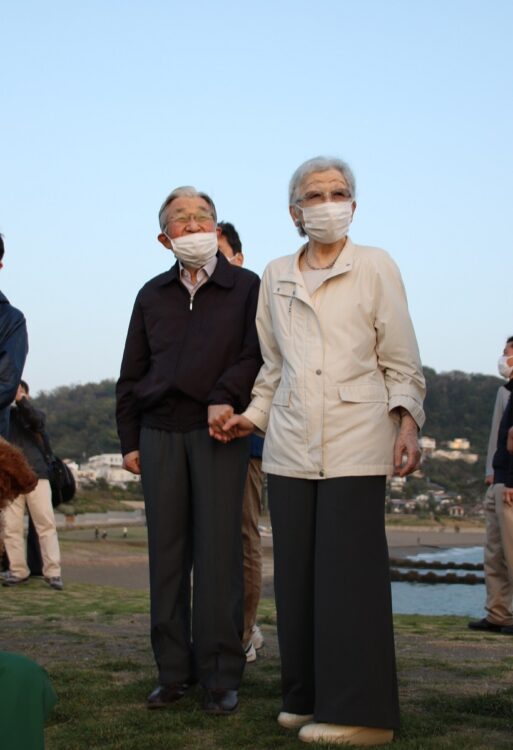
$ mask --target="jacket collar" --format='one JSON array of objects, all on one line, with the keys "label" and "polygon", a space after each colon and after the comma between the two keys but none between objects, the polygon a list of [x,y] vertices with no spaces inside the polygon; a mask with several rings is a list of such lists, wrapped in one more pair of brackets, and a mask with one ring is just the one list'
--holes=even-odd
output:
[{"label": "jacket collar", "polygon": [[1,291],[0,294],[0,303],[9,303],[9,301]]},{"label": "jacket collar", "polygon": [[[217,254],[217,263],[213,273],[207,283],[211,282],[215,283],[219,286],[226,288],[230,288],[234,286],[235,282],[235,275],[240,269],[235,268],[228,262],[223,254],[218,249]],[[158,286],[163,286],[176,281],[180,282],[180,271],[178,259],[170,270],[162,274],[157,282]]]},{"label": "jacket collar", "polygon": [[[330,272],[326,278],[328,279],[347,272],[352,269],[356,252],[356,247],[348,236],[344,249],[343,249]],[[278,279],[280,281],[286,281],[298,284],[306,289],[302,273],[299,268],[299,257],[307,245],[303,245],[293,256],[290,256],[288,262],[280,272]]]}]

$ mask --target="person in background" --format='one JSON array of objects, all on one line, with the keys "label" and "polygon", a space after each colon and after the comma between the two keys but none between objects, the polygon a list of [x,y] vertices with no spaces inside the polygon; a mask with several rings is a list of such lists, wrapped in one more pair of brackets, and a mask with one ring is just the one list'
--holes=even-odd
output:
[{"label": "person in background", "polygon": [[60,551],[51,496],[51,489],[48,477],[48,468],[43,452],[41,437],[45,427],[45,415],[30,404],[28,383],[21,381],[16,394],[15,405],[11,407],[9,440],[22,450],[39,479],[37,486],[32,492],[18,496],[4,511],[4,542],[9,561],[9,571],[4,577],[2,586],[11,587],[26,583],[30,575],[25,552],[23,525],[25,508],[28,508],[38,535],[42,555],[44,580],[52,589],[63,590],[63,584],[61,574]]},{"label": "person in background", "polygon": [[[264,479],[262,463],[263,438],[252,433],[248,470],[244,491],[242,521],[243,554],[244,562],[244,628],[243,643],[248,664],[257,660],[257,652],[264,644],[263,634],[257,623],[257,611],[262,589],[262,548],[259,527]],[[240,237],[233,224],[226,222],[219,222],[217,228],[219,249],[231,264],[242,267],[244,259]]]},{"label": "person in background", "polygon": [[[238,708],[238,689],[246,662],[241,642],[243,631],[242,501],[249,454],[249,442],[228,441],[221,424],[237,410],[243,410],[250,401],[251,389],[262,362],[255,323],[259,276],[245,269],[234,268],[218,249],[216,209],[210,196],[191,187],[180,187],[170,193],[159,210],[160,243],[175,254],[176,262],[170,270],[149,281],[137,295],[129,327],[117,388],[117,423],[125,469],[141,475],[146,511],[149,547],[152,645],[158,669],[159,683],[146,702],[149,709],[169,707],[182,697],[193,682],[199,681],[203,688],[203,709],[210,714],[229,715]],[[190,583],[191,566],[193,571],[192,632],[191,636]]]},{"label": "person in background", "polygon": [[[0,651],[0,745],[3,750],[44,750],[44,723],[57,701],[57,697],[46,671],[36,663],[23,655]],[[36,487],[38,480],[21,451],[0,437],[0,527],[2,518],[2,510],[15,498],[21,494],[28,494]],[[0,556],[3,551],[2,535],[0,532]]]},{"label": "person in background", "polygon": [[395,471],[400,477],[415,471],[420,457],[418,430],[424,422],[423,402],[425,382],[401,276],[395,263],[384,250],[355,244],[347,234],[356,207],[354,175],[346,163],[338,159],[318,157],[301,164],[292,177],[289,190],[290,215],[301,236],[308,238],[296,254],[272,261],[264,271],[259,299],[257,325],[264,363],[253,389],[253,400],[244,413],[225,420],[225,434],[249,435],[256,427],[266,433],[262,466],[267,475],[275,560],[275,588],[282,675],[282,710],[277,718],[281,726],[299,730],[300,741],[362,746],[390,743],[399,718],[388,554],[384,523],[386,476]]},{"label": "person in background", "polygon": [[[7,438],[9,433],[9,419],[10,407],[15,397],[21,378],[28,350],[28,341],[26,323],[23,313],[12,306],[4,295],[0,291],[0,437]],[[3,261],[5,250],[3,235],[0,234],[0,269],[3,268]]]},{"label": "person in background", "polygon": [[508,412],[511,408],[511,395],[513,388],[513,335],[507,340],[498,364],[500,376],[507,378],[507,382],[498,389],[492,420],[486,466],[486,482],[490,485],[485,497],[486,541],[484,555],[484,564],[486,591],[486,617],[468,623],[469,629],[509,635],[513,635],[513,507],[506,501],[508,472],[510,460],[507,449],[507,428],[504,420],[508,418]]}]

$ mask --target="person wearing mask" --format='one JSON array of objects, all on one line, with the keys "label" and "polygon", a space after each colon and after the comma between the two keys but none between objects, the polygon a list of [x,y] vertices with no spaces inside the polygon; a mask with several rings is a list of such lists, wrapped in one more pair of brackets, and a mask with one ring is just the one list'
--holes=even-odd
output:
[{"label": "person wearing mask", "polygon": [[[238,708],[238,690],[246,660],[241,642],[243,626],[243,585],[241,523],[243,492],[249,454],[249,440],[230,442],[221,425],[236,411],[244,410],[250,401],[251,388],[262,362],[255,323],[259,277],[248,270],[233,267],[218,250],[216,208],[210,196],[191,187],[180,187],[170,193],[159,210],[160,243],[175,254],[176,262],[171,269],[148,282],[137,295],[127,336],[117,389],[117,422],[125,468],[141,476],[147,517],[150,571],[151,640],[158,671],[158,684],[147,700],[148,709],[168,707],[178,701],[195,680],[203,686],[203,709],[210,714],[231,714]],[[190,576],[193,568],[192,633],[190,606]]]},{"label": "person wearing mask", "polygon": [[255,427],[266,432],[262,466],[267,475],[275,560],[275,588],[282,675],[282,709],[277,720],[282,726],[298,730],[301,741],[351,745],[380,745],[391,741],[399,720],[388,554],[384,523],[386,476],[394,472],[403,477],[416,469],[420,458],[417,432],[424,422],[423,402],[425,383],[402,280],[396,264],[384,250],[356,244],[347,236],[356,207],[354,175],[341,159],[318,157],[301,164],[292,177],[289,190],[290,215],[305,243],[295,254],[270,262],[263,274],[257,317],[257,325],[264,363],[254,387],[250,407],[224,422],[225,434],[249,435]]},{"label": "person wearing mask", "polygon": [[[259,527],[264,479],[262,463],[263,438],[253,433],[250,437],[250,455],[244,491],[242,521],[243,556],[244,564],[244,627],[243,642],[247,663],[254,663],[257,658],[257,653],[264,645],[263,634],[257,622],[257,611],[262,589],[262,547]],[[219,249],[232,265],[242,267],[244,259],[240,237],[234,225],[228,222],[219,222],[217,228]]]},{"label": "person wearing mask", "polygon": [[486,590],[485,618],[468,622],[469,629],[513,636],[513,490],[508,489],[513,486],[513,478],[510,474],[513,462],[507,448],[508,430],[513,422],[512,412],[513,406],[511,395],[513,388],[513,336],[508,338],[498,364],[499,374],[508,381],[499,388],[494,409],[489,444],[489,456],[492,455],[492,474],[487,473],[487,480],[490,485],[485,498],[486,539],[484,555],[484,566]]}]

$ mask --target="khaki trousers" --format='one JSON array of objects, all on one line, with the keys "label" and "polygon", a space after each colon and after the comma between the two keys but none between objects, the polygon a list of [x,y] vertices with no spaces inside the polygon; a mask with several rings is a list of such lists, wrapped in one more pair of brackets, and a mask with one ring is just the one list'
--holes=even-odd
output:
[{"label": "khaki trousers", "polygon": [[485,581],[487,594],[485,608],[488,612],[487,619],[494,624],[502,625],[513,625],[512,605],[513,601],[513,508],[505,505],[503,501],[504,484],[496,484],[489,487],[485,497],[486,542],[484,560]]},{"label": "khaki trousers", "polygon": [[250,457],[244,491],[242,517],[243,559],[244,585],[244,626],[243,645],[247,645],[251,637],[251,629],[255,625],[258,606],[261,594],[262,580],[262,554],[259,522],[263,484],[262,462],[260,458]]},{"label": "khaki trousers", "polygon": [[50,482],[46,479],[40,479],[35,489],[27,495],[20,495],[4,509],[4,542],[10,565],[10,570],[13,575],[20,578],[27,578],[30,574],[26,559],[23,522],[26,505],[29,510],[39,538],[43,564],[43,575],[48,578],[61,576],[60,551],[52,504]]}]

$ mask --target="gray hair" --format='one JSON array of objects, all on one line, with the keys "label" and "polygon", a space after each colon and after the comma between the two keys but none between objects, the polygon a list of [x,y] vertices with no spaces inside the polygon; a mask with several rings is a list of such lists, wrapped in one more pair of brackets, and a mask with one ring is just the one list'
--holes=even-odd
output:
[{"label": "gray hair", "polygon": [[321,172],[333,169],[338,170],[345,180],[351,193],[351,197],[355,198],[356,187],[354,174],[348,164],[339,158],[318,156],[307,161],[300,165],[293,174],[289,184],[289,205],[294,205],[297,201],[299,197],[299,192],[301,184],[305,177],[315,172]]},{"label": "gray hair", "polygon": [[167,226],[166,213],[169,206],[174,200],[180,197],[201,198],[208,203],[212,210],[214,220],[217,224],[217,215],[215,206],[213,200],[206,193],[198,191],[193,186],[183,186],[174,189],[166,198],[159,210],[159,223],[161,231],[164,232]]}]

